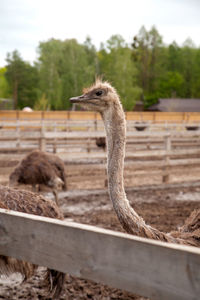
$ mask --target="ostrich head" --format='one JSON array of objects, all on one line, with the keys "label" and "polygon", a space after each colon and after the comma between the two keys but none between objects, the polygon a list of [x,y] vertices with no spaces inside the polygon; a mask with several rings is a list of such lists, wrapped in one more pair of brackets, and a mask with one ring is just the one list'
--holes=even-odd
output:
[{"label": "ostrich head", "polygon": [[48,182],[48,186],[53,188],[57,188],[61,187],[64,183],[57,175],[56,177],[50,178],[50,180]]},{"label": "ostrich head", "polygon": [[95,83],[95,84],[90,87],[83,90],[83,95],[76,97],[71,98],[69,102],[76,103],[77,103],[82,106],[88,110],[97,111],[101,113],[103,113],[111,108],[115,105],[121,105],[118,94],[117,93],[115,89],[107,82],[102,82],[102,81],[98,79]]}]

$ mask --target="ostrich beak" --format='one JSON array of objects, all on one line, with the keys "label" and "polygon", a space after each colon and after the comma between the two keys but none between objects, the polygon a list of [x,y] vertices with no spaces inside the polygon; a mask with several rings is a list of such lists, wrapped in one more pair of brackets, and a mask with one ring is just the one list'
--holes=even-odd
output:
[{"label": "ostrich beak", "polygon": [[81,95],[81,96],[71,98],[68,100],[72,103],[80,103],[85,101],[83,100],[88,100],[86,96],[85,98],[85,95]]},{"label": "ostrich beak", "polygon": [[56,185],[59,186],[65,185],[64,184],[64,182],[58,177],[56,177],[55,180]]}]

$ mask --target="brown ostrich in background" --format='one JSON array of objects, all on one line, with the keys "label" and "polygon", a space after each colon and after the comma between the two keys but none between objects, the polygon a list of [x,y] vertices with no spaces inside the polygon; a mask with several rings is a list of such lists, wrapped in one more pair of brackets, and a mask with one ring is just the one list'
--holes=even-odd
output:
[{"label": "brown ostrich in background", "polygon": [[[64,218],[61,212],[56,204],[52,201],[45,198],[41,195],[36,194],[29,191],[21,190],[17,190],[7,187],[0,185],[0,208],[9,209],[25,213],[31,214],[63,220]],[[23,261],[10,257],[0,255],[0,275],[9,275],[12,273],[21,273],[25,280],[32,276],[36,270],[37,266],[27,262]],[[51,269],[47,269],[44,277],[45,283],[48,288],[50,295],[52,299],[56,299],[60,295],[65,279],[65,274]]]},{"label": "brown ostrich in background", "polygon": [[106,147],[106,141],[105,137],[99,137],[95,139],[96,143],[97,146],[101,148],[105,151]]},{"label": "brown ostrich in background", "polygon": [[60,158],[55,155],[46,153],[38,150],[35,150],[26,156],[12,172],[9,177],[9,185],[14,186],[18,184],[31,184],[35,192],[37,184],[42,185],[42,184],[46,186],[51,188],[55,197],[56,201],[58,205],[58,193],[57,191],[60,184],[66,189],[67,188],[64,168],[64,164]]},{"label": "brown ostrich in background", "polygon": [[177,231],[168,233],[164,233],[146,224],[142,217],[137,214],[133,207],[131,207],[126,195],[124,188],[124,181],[123,177],[126,135],[126,124],[124,112],[118,95],[115,89],[107,82],[102,82],[98,79],[93,86],[84,90],[84,94],[78,97],[70,98],[71,103],[77,103],[89,110],[98,111],[101,115],[105,126],[107,141],[107,152],[108,150],[107,165],[108,183],[109,195],[115,211],[121,224],[126,232],[142,237],[168,242],[190,245],[200,247],[200,210],[194,211],[186,221],[185,225]]}]

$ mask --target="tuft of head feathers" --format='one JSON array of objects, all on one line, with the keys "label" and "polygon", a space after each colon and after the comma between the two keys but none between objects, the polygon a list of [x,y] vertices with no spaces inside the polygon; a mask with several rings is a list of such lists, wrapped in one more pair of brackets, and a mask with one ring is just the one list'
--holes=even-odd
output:
[{"label": "tuft of head feathers", "polygon": [[107,91],[115,94],[118,95],[116,89],[107,81],[102,81],[102,79],[98,77],[97,76],[95,83],[93,84],[89,87],[83,89],[83,93],[86,94],[87,94],[94,90],[101,89],[107,90]]}]

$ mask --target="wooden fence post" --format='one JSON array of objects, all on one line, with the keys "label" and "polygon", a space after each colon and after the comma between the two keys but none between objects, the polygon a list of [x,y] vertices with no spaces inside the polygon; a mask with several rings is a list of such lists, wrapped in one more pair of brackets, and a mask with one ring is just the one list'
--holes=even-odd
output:
[{"label": "wooden fence post", "polygon": [[87,152],[89,153],[91,150],[91,139],[89,137],[87,140]]},{"label": "wooden fence post", "polygon": [[[57,139],[55,136],[53,144],[53,153],[56,153],[57,151]],[[57,123],[55,120],[54,125],[54,132],[58,131],[57,130]]]},{"label": "wooden fence post", "polygon": [[107,172],[107,168],[105,168],[105,174],[104,187],[107,188],[108,186]]},{"label": "wooden fence post", "polygon": [[17,119],[16,124],[16,134],[17,138],[16,143],[16,148],[19,149],[20,149],[20,123],[19,119]]},{"label": "wooden fence post", "polygon": [[66,131],[69,132],[71,131],[70,126],[70,121],[69,123],[70,119],[70,111],[67,111],[67,115],[66,124]]},{"label": "wooden fence post", "polygon": [[169,152],[171,151],[171,135],[169,134],[164,137],[164,147],[166,151],[166,154],[164,158],[163,174],[162,181],[164,183],[168,183],[170,178],[169,170],[168,166],[169,168],[170,162],[170,156]]},{"label": "wooden fence post", "polygon": [[[91,150],[91,139],[89,136],[87,139],[87,152],[89,153]],[[91,132],[91,127],[88,127],[88,131]]]},{"label": "wooden fence post", "polygon": [[94,127],[94,130],[97,131],[98,130],[97,125],[97,113],[95,113]]},{"label": "wooden fence post", "polygon": [[46,151],[46,143],[44,131],[45,131],[44,125],[44,121],[42,118],[41,123],[41,135],[39,141],[39,149],[42,151]]}]

